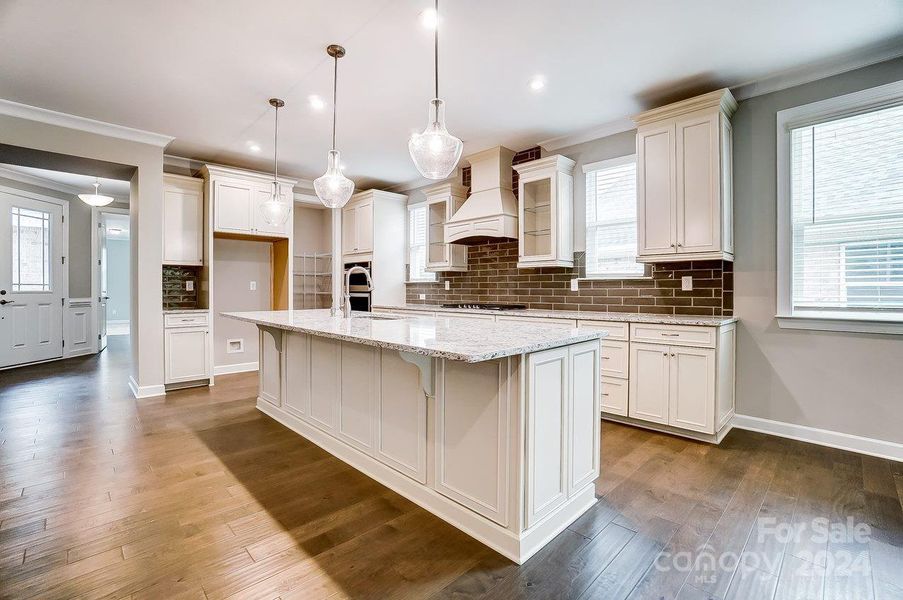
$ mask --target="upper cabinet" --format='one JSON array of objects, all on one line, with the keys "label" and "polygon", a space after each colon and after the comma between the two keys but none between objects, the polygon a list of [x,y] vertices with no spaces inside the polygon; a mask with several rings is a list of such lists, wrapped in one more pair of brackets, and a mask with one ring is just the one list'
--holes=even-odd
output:
[{"label": "upper cabinet", "polygon": [[[271,226],[264,220],[260,206],[272,196],[273,177],[266,174],[211,166],[207,165],[203,168],[208,180],[208,189],[212,196],[213,218],[213,233],[218,234],[279,238],[290,238],[293,225],[292,213],[283,225]],[[293,203],[293,181],[280,178],[278,186],[280,199],[291,207]]]},{"label": "upper cabinet", "polygon": [[518,212],[519,268],[558,266],[573,267],[573,173],[575,161],[560,155],[554,155],[514,166],[519,175],[518,190]]},{"label": "upper cabinet", "polygon": [[426,270],[432,272],[467,271],[467,245],[445,243],[445,224],[464,203],[467,197],[467,189],[463,186],[453,183],[446,182],[428,188],[424,190],[427,200],[427,216],[428,220],[427,235],[427,247]]},{"label": "upper cabinet", "polygon": [[637,127],[638,260],[642,262],[679,261],[693,259],[714,259],[733,260],[732,165],[732,133],[730,118],[738,106],[729,90],[723,89],[708,94],[649,111],[634,117]]},{"label": "upper cabinet", "polygon": [[163,175],[163,264],[176,265],[190,265],[199,266],[203,265],[203,229],[203,179],[167,174]]}]

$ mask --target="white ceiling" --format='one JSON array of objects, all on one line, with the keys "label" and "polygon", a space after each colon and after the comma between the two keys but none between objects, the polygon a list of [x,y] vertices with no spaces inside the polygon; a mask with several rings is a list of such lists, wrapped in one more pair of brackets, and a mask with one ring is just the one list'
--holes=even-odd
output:
[{"label": "white ceiling", "polygon": [[[21,174],[27,177],[29,182],[38,185],[49,183],[53,189],[70,193],[93,193],[95,177],[91,175],[84,175],[31,167],[7,164],[0,164],[0,168],[9,175]],[[128,203],[130,191],[130,182],[100,177],[98,180],[100,184],[99,193],[116,197],[118,201]]]},{"label": "white ceiling", "polygon": [[[347,0],[343,2],[214,0],[160,0],[153,2],[6,0],[0,2],[0,56],[7,57],[0,72],[0,95],[10,100],[176,137],[166,153],[250,168],[272,168],[272,111],[266,100],[273,95],[287,100],[281,120],[280,169],[290,175],[311,178],[323,173],[330,134],[330,109],[312,112],[306,98],[316,93],[331,103],[332,65],[323,48],[332,41],[345,45],[349,55],[340,61],[338,142],[347,170],[359,187],[413,181],[417,174],[407,155],[406,141],[411,132],[423,128],[432,87],[432,37],[417,18],[430,0]],[[440,95],[446,100],[449,129],[465,141],[465,154],[500,143],[516,149],[618,120],[645,108],[716,87],[737,85],[812,64],[903,45],[903,3],[898,0],[659,0],[572,0],[567,3],[529,0],[456,0],[442,5]],[[549,82],[541,93],[532,93],[527,83],[538,73]],[[261,145],[260,155],[248,151],[249,141]]]}]

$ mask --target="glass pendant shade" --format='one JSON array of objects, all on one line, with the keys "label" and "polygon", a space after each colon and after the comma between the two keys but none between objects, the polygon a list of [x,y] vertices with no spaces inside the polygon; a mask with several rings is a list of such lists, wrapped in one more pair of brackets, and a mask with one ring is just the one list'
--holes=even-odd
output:
[{"label": "glass pendant shade", "polygon": [[272,182],[273,190],[270,198],[260,205],[260,211],[266,223],[272,226],[277,227],[284,225],[288,219],[290,212],[290,208],[289,204],[281,201],[278,192],[278,183]]},{"label": "glass pendant shade", "polygon": [[419,172],[426,178],[436,180],[446,179],[456,167],[460,159],[463,148],[462,141],[449,133],[445,124],[445,113],[444,102],[437,98],[431,101],[430,105],[428,125],[422,133],[412,135],[408,144],[410,156]]},{"label": "glass pendant shade", "polygon": [[94,187],[94,193],[90,194],[78,194],[79,199],[91,206],[100,207],[108,205],[114,202],[114,197],[98,194],[99,182],[95,180]]},{"label": "glass pendant shade", "polygon": [[340,159],[340,154],[338,150],[329,150],[328,155],[328,166],[324,175],[314,180],[314,186],[317,196],[327,208],[341,208],[348,202],[354,191],[354,183],[344,175],[339,167]]}]

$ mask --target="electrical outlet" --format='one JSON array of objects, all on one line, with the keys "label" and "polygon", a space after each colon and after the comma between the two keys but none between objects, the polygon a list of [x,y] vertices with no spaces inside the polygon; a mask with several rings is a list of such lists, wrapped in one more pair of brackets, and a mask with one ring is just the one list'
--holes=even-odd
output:
[{"label": "electrical outlet", "polygon": [[426,294],[419,294],[419,300],[425,300],[426,298]]},{"label": "electrical outlet", "polygon": [[579,291],[579,282],[578,278],[574,278],[570,280],[570,291],[576,292]]},{"label": "electrical outlet", "polygon": [[249,290],[252,291],[256,291],[257,289],[257,282],[255,281],[250,281]]},{"label": "electrical outlet", "polygon": [[692,276],[682,276],[681,279],[681,287],[682,291],[693,291],[693,281]]},{"label": "electrical outlet", "polygon": [[450,290],[450,282],[449,280],[445,280],[444,283],[444,289],[446,290]]},{"label": "electrical outlet", "polygon": [[185,287],[186,291],[194,291],[194,281],[192,280],[187,280],[185,283]]}]

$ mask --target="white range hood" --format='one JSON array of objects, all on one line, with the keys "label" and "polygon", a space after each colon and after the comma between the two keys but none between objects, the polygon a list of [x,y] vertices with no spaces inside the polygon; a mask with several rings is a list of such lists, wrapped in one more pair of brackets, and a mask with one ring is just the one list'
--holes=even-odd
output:
[{"label": "white range hood", "polygon": [[445,243],[470,244],[484,243],[493,239],[517,239],[517,201],[512,191],[512,161],[515,151],[499,146],[472,155],[463,159],[471,165],[471,194],[462,206],[444,225]]}]

